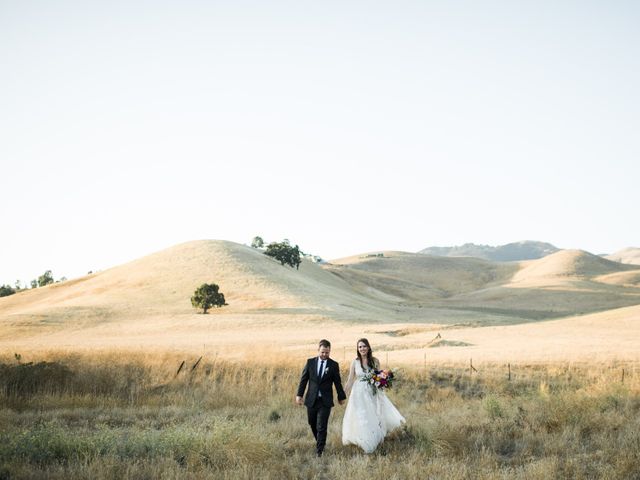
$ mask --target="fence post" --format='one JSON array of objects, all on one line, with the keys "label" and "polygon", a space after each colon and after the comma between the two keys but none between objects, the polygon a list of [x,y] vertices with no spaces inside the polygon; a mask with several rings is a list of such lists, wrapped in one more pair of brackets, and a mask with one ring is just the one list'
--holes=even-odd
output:
[{"label": "fence post", "polygon": [[510,363],[508,363],[508,381],[511,381],[511,372]]},{"label": "fence post", "polygon": [[625,370],[626,369],[622,368],[622,375],[621,382],[624,383],[625,375]]}]

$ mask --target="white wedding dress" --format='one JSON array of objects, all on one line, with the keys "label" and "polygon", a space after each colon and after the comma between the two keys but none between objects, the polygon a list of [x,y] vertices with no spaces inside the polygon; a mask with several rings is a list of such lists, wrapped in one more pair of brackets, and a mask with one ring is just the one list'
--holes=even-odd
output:
[{"label": "white wedding dress", "polygon": [[343,419],[342,430],[342,441],[344,445],[353,444],[358,446],[368,453],[372,453],[383,440],[388,433],[405,423],[405,419],[395,407],[383,391],[379,389],[375,395],[370,384],[361,380],[365,372],[357,358],[352,363],[350,374],[355,376]]}]

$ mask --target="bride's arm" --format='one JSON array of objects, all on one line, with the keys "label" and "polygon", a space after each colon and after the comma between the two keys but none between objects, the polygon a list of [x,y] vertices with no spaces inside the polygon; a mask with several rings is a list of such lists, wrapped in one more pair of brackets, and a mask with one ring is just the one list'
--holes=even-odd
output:
[{"label": "bride's arm", "polygon": [[355,370],[355,360],[351,362],[349,373],[349,374],[345,389],[347,396],[349,396],[354,382],[356,377]]}]

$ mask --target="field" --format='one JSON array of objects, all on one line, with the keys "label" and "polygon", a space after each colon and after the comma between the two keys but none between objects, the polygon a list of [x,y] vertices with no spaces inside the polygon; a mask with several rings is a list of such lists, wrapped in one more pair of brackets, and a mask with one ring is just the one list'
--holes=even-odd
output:
[{"label": "field", "polygon": [[[304,260],[299,270],[289,268],[253,248],[226,241],[205,240],[184,243],[104,271],[41,288],[26,290],[0,300],[0,352],[61,350],[76,351],[108,350],[194,352],[240,360],[255,349],[255,338],[282,354],[307,355],[320,338],[329,338],[340,361],[358,338],[366,336],[378,352],[384,351],[394,363],[422,365],[424,360],[457,363],[475,361],[510,362],[640,361],[640,328],[640,266],[612,261],[581,251],[560,251],[538,260],[519,262],[494,262],[473,258],[448,258],[402,252],[381,252],[379,256],[359,255],[320,265]],[[205,282],[218,282],[229,305],[200,316],[189,301],[196,287]]]},{"label": "field", "polygon": [[470,372],[467,364],[435,364],[400,369],[400,378],[389,396],[409,421],[404,429],[393,434],[375,453],[366,456],[353,446],[341,446],[340,427],[344,406],[333,409],[326,455],[317,460],[303,407],[294,406],[293,398],[304,358],[280,357],[260,350],[252,362],[237,362],[210,356],[200,360],[179,355],[131,353],[114,350],[91,354],[53,352],[0,358],[0,478],[94,479],[147,478],[333,479],[348,478],[391,479],[457,479],[640,478],[640,370],[636,364],[618,363],[597,366],[573,363],[511,365],[497,364],[478,365],[478,372]]},{"label": "field", "polygon": [[[560,251],[538,260],[502,263],[472,258],[446,258],[402,252],[380,252],[336,260],[322,266],[305,260],[298,271],[281,265],[258,250],[231,242],[206,240],[181,244],[109,270],[0,298],[0,480],[24,478],[100,478],[381,479],[526,479],[573,478],[640,479],[640,265],[609,260],[583,251]],[[333,356],[345,371],[360,337],[367,337],[384,366],[400,368],[400,379],[389,395],[409,422],[370,456],[341,445],[340,428],[344,407],[336,407],[332,415],[328,448],[322,460],[316,459],[304,408],[295,406],[293,400],[304,359],[314,355],[319,338],[331,339]],[[197,313],[188,300],[196,287],[205,282],[218,282],[229,305],[205,315]]]}]

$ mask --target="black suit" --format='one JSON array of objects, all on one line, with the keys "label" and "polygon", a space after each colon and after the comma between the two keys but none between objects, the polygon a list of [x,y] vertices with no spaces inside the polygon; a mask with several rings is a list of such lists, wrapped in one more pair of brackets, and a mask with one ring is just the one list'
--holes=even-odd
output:
[{"label": "black suit", "polygon": [[341,383],[339,364],[330,358],[325,361],[324,373],[318,376],[320,358],[316,357],[308,359],[303,370],[297,392],[297,396],[302,397],[308,384],[307,392],[304,403],[307,408],[308,420],[317,444],[316,448],[318,456],[322,454],[326,441],[328,421],[331,409],[334,405],[333,398],[333,385],[335,385],[339,400],[345,400],[346,396]]}]

